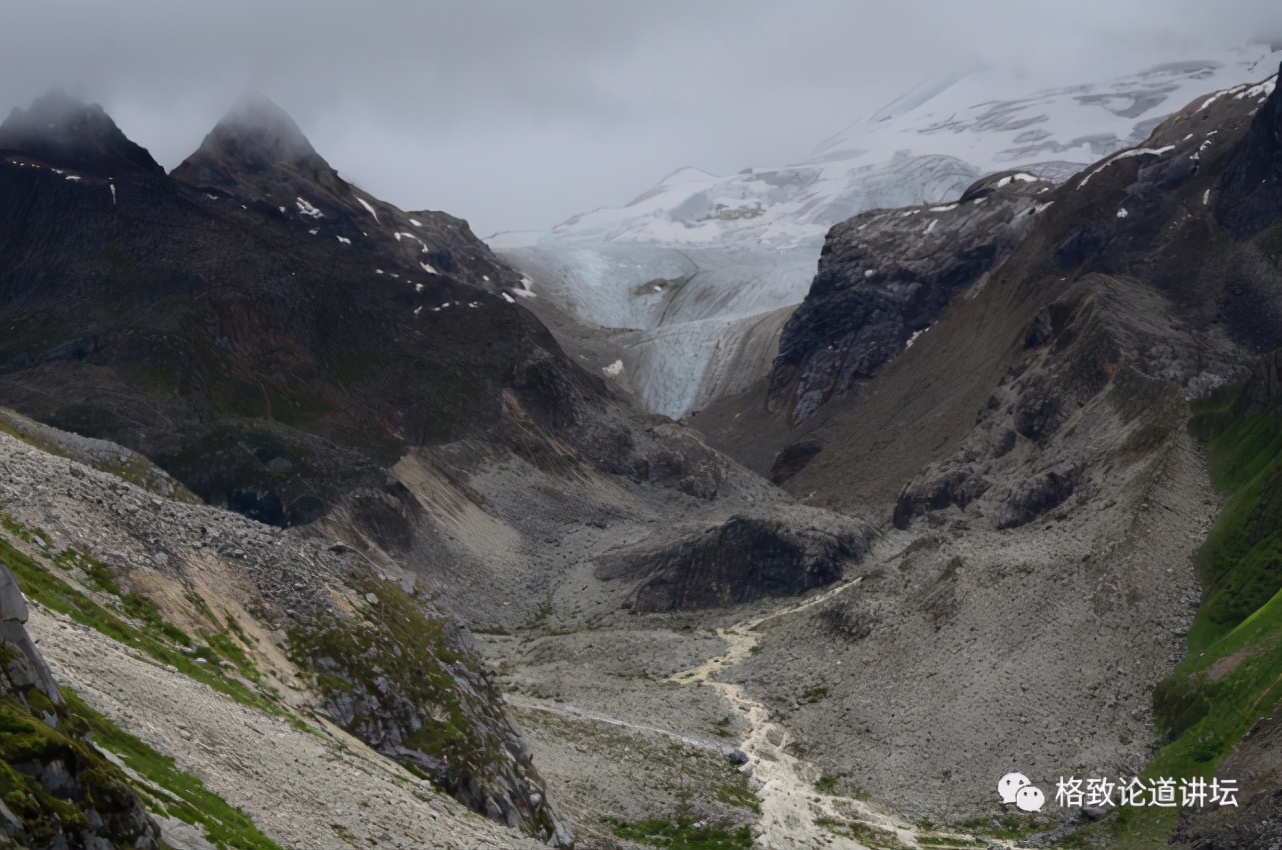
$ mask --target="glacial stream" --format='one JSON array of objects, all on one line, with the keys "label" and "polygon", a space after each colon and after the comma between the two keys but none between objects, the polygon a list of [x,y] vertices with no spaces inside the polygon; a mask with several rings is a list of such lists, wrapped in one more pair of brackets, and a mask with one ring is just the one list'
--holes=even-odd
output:
[{"label": "glacial stream", "polygon": [[856,800],[822,793],[815,788],[821,774],[817,767],[788,753],[789,732],[770,719],[770,710],[748,696],[740,685],[717,680],[714,676],[745,661],[760,637],[756,629],[768,621],[815,606],[851,586],[847,582],[797,606],[716,631],[726,642],[726,651],[691,670],[676,674],[670,680],[685,685],[704,685],[714,688],[750,727],[739,747],[749,756],[753,779],[752,786],[761,802],[760,832],[757,843],[768,850],[801,850],[805,848],[835,848],[839,850],[867,850],[867,846],[849,835],[870,828],[888,837],[887,832],[909,847],[918,847],[914,827]]},{"label": "glacial stream", "polygon": [[[822,772],[813,764],[788,753],[791,736],[781,725],[771,720],[769,708],[749,697],[741,685],[718,680],[717,675],[745,661],[759,640],[759,626],[815,606],[859,583],[859,579],[837,585],[806,602],[716,631],[726,643],[726,651],[695,668],[672,676],[669,680],[680,684],[713,687],[748,725],[749,731],[739,746],[750,758],[754,790],[761,803],[760,831],[756,843],[766,850],[818,850],[878,850],[885,847],[929,848],[933,846],[985,846],[973,836],[936,831],[925,833],[892,813],[856,799],[822,793],[815,786]],[[1013,849],[1015,845],[1002,841],[988,842]]]}]

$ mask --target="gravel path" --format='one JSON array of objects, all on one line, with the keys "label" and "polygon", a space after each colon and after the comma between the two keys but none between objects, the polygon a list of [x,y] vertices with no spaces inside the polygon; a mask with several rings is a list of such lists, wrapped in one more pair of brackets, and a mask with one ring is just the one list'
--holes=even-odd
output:
[{"label": "gravel path", "polygon": [[590,721],[618,727],[648,735],[666,738],[683,746],[728,756],[735,748],[727,745],[692,737],[650,725],[640,724],[567,705],[558,705],[515,695],[505,695],[505,701],[508,705],[530,711],[536,711],[554,715],[568,719]]}]

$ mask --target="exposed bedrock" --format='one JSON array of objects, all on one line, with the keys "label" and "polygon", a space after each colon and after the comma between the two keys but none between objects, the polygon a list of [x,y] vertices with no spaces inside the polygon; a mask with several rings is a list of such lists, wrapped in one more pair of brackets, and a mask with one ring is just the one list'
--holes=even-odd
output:
[{"label": "exposed bedrock", "polygon": [[897,210],[871,210],[832,228],[824,245],[818,273],[805,300],[784,327],[770,380],[769,405],[786,411],[791,423],[800,423],[835,396],[840,397],[875,374],[931,326],[943,309],[1004,259],[1046,206],[1038,196],[1050,191],[1052,183],[1016,172],[991,176],[971,186],[957,202]]},{"label": "exposed bedrock", "polygon": [[635,613],[701,609],[743,603],[770,597],[792,596],[839,580],[847,567],[859,563],[868,548],[868,535],[854,528],[797,527],[772,519],[737,516],[675,546],[613,554],[602,558],[595,575],[604,580],[630,578],[639,582],[630,606]]},{"label": "exposed bedrock", "polygon": [[83,719],[69,715],[48,666],[25,629],[29,609],[12,573],[0,563],[0,769],[4,778],[5,794],[0,803],[0,846],[15,846],[39,850],[62,850],[66,848],[160,850],[160,830],[128,783],[125,774],[98,752],[86,733]]}]

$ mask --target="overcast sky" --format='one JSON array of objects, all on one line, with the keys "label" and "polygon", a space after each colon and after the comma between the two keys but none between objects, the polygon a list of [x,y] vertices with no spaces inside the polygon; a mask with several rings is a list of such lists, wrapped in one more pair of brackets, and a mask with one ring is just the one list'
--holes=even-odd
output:
[{"label": "overcast sky", "polygon": [[1282,40],[1282,2],[1070,0],[937,0],[772,0],[449,0],[394,3],[207,0],[0,0],[0,109],[5,114],[54,86],[104,106],[124,131],[169,169],[182,161],[245,88],[257,89],[284,107],[333,166],[361,187],[405,209],[436,208],[466,217],[480,236],[507,229],[544,229],[577,212],[625,203],[677,167],[691,165],[719,174],[801,160],[816,144],[931,73],[981,62],[1029,79],[1030,87],[1101,79],[1176,57],[1194,58],[1225,45]]}]

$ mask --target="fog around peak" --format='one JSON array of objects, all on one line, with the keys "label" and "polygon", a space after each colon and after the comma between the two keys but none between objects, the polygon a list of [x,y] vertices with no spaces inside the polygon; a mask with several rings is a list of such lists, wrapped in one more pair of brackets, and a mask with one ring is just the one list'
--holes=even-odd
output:
[{"label": "fog around peak", "polygon": [[288,113],[262,93],[254,90],[247,90],[221,119],[206,142],[232,139],[254,148],[257,156],[264,159],[283,158],[293,160],[314,157],[318,154],[301,129]]},{"label": "fog around peak", "polygon": [[158,172],[160,167],[145,149],[129,140],[100,106],[83,102],[57,87],[33,100],[28,107],[14,107],[0,125],[0,150],[34,156],[56,166],[61,165],[89,174],[108,176],[131,170]]},{"label": "fog around peak", "polygon": [[246,90],[259,92],[282,109],[321,155],[354,182],[404,208],[440,208],[470,219],[479,232],[549,226],[575,213],[626,202],[678,167],[693,166],[718,174],[798,160],[825,139],[933,76],[982,66],[1031,89],[1100,79],[1252,42],[1282,42],[1282,16],[1274,2],[1000,2],[996,0],[875,2],[714,0],[611,2],[607,0],[480,0],[428,3],[158,2],[103,3],[92,0],[9,0],[0,7],[0,116],[59,85],[72,95],[102,105],[124,132],[170,169],[189,155]]}]

